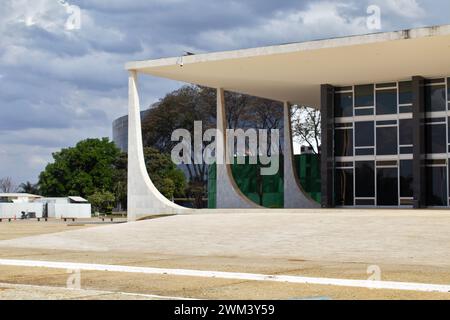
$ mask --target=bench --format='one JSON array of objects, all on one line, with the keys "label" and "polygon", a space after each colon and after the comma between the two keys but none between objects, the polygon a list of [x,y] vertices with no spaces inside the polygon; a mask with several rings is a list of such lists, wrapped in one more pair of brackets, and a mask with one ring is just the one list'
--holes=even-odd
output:
[{"label": "bench", "polygon": [[65,221],[63,222],[67,222],[67,220],[72,220],[72,222],[75,222],[76,218],[72,218],[64,217],[65,218],[61,218]]}]

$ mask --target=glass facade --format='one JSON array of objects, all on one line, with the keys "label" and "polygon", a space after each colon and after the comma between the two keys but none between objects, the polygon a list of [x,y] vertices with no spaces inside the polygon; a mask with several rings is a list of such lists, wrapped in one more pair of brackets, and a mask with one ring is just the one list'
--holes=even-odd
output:
[{"label": "glass facade", "polygon": [[[335,174],[334,190],[336,206],[381,207],[409,207],[413,205],[413,136],[414,132],[412,106],[413,97],[411,80],[400,82],[358,85],[339,88],[335,88],[335,121],[334,140]],[[425,81],[425,103],[426,117],[425,124],[426,174],[426,182],[427,206],[432,207],[448,207],[450,194],[450,126],[450,78],[429,80]]]}]

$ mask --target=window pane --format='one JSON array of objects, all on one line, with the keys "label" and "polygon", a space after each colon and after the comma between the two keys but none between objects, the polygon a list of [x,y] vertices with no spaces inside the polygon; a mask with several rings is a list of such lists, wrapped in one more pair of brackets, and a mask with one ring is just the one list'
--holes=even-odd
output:
[{"label": "window pane", "polygon": [[447,78],[447,98],[450,102],[450,78]]},{"label": "window pane", "polygon": [[375,205],[375,201],[371,199],[372,200],[364,199],[356,199],[355,201],[355,205],[358,206],[373,206]]},{"label": "window pane", "polygon": [[413,147],[400,147],[400,154],[413,154]]},{"label": "window pane", "polygon": [[355,155],[358,156],[374,155],[375,152],[373,147],[371,148],[365,148],[359,149],[355,149]]},{"label": "window pane", "polygon": [[377,135],[377,155],[395,155],[398,153],[397,146],[397,127],[382,127],[376,129]]},{"label": "window pane", "polygon": [[355,86],[355,107],[372,106],[374,105],[374,85],[362,85],[358,86]]},{"label": "window pane", "polygon": [[382,206],[398,206],[398,177],[397,168],[377,168],[377,205]]},{"label": "window pane", "polygon": [[400,145],[412,145],[413,143],[413,120],[411,119],[404,119],[399,121],[399,137]]},{"label": "window pane", "polygon": [[353,115],[353,93],[336,93],[335,96],[335,117],[352,117]]},{"label": "window pane", "polygon": [[374,197],[375,195],[374,161],[362,161],[358,162],[355,162],[355,197]]},{"label": "window pane", "polygon": [[435,85],[433,86],[426,86],[425,89],[426,111],[430,112],[433,111],[442,111],[446,110],[446,97],[445,99],[446,93],[445,86],[443,85]]},{"label": "window pane", "polygon": [[394,88],[393,90],[378,90],[376,94],[376,114],[378,115],[389,114],[396,114],[397,112],[397,92]]},{"label": "window pane", "polygon": [[374,112],[373,108],[365,109],[367,108],[359,108],[355,109],[355,116],[360,116],[373,115],[374,113]]},{"label": "window pane", "polygon": [[447,206],[447,186],[446,171],[446,167],[427,167],[426,170],[427,176],[426,174],[427,180],[427,206]]},{"label": "window pane", "polygon": [[411,81],[407,81],[405,82],[400,82],[399,85],[399,103],[402,104],[411,104],[412,102],[412,83]]},{"label": "window pane", "polygon": [[408,198],[413,197],[413,161],[411,160],[404,160],[400,161],[400,196],[403,197]]},{"label": "window pane", "polygon": [[374,122],[372,121],[369,121],[365,122],[355,122],[355,146],[358,147],[363,147],[374,146]]},{"label": "window pane", "polygon": [[341,130],[335,130],[335,156],[353,156],[353,130],[351,129],[345,129]]},{"label": "window pane", "polygon": [[400,106],[399,109],[399,113],[412,113],[412,106]]},{"label": "window pane", "polygon": [[353,206],[353,169],[336,169],[335,174],[335,201],[337,206]]},{"label": "window pane", "polygon": [[436,124],[434,125],[426,125],[426,153],[447,153],[446,140],[446,124]]}]

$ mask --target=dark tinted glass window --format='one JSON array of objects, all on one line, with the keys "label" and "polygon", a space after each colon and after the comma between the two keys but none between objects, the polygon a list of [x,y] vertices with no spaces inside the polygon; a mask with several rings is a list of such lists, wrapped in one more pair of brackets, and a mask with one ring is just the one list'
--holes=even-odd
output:
[{"label": "dark tinted glass window", "polygon": [[337,206],[353,206],[353,169],[336,169],[335,174],[335,201]]},{"label": "dark tinted glass window", "polygon": [[367,108],[369,109],[363,108],[357,108],[359,109],[355,109],[355,116],[360,116],[373,115],[374,113],[374,112],[373,108]]},{"label": "dark tinted glass window", "polygon": [[448,78],[447,81],[447,99],[450,100],[450,78]]},{"label": "dark tinted glass window", "polygon": [[399,103],[402,104],[411,104],[412,102],[412,82],[410,81],[406,81],[408,82],[400,82],[399,85]]},{"label": "dark tinted glass window", "polygon": [[426,86],[425,89],[426,111],[442,111],[446,110],[446,97],[445,99],[446,93],[445,86],[443,85],[435,85],[433,86]]},{"label": "dark tinted glass window", "polygon": [[448,125],[449,123],[448,128],[448,141],[450,144],[450,117],[448,117]]},{"label": "dark tinted glass window", "polygon": [[399,113],[412,113],[412,106],[400,106],[399,109]]},{"label": "dark tinted glass window", "polygon": [[349,117],[353,116],[353,94],[351,93],[336,93],[335,96],[335,117]]},{"label": "dark tinted glass window", "polygon": [[368,199],[356,199],[355,201],[355,205],[358,206],[373,206],[375,205],[375,201],[371,199],[370,200]]},{"label": "dark tinted glass window", "polygon": [[351,129],[344,129],[340,130],[335,130],[335,156],[353,156],[353,130]]},{"label": "dark tinted glass window", "polygon": [[376,129],[377,135],[377,155],[394,155],[398,153],[397,142],[397,127],[380,127]]},{"label": "dark tinted glass window", "polygon": [[413,161],[411,160],[404,160],[400,161],[400,196],[403,197],[408,198],[413,197]]},{"label": "dark tinted glass window", "polygon": [[377,168],[377,205],[382,206],[398,206],[398,177],[397,168]]},{"label": "dark tinted glass window", "polygon": [[362,85],[358,86],[355,86],[355,107],[372,106],[374,105],[374,85]]},{"label": "dark tinted glass window", "polygon": [[373,147],[371,148],[365,148],[359,149],[355,149],[355,155],[357,156],[374,155],[375,151]]},{"label": "dark tinted glass window", "polygon": [[378,115],[389,114],[396,114],[397,112],[397,91],[394,89],[390,90],[378,90],[376,94],[376,114]]},{"label": "dark tinted glass window", "polygon": [[413,147],[400,147],[400,154],[412,154],[413,152]]},{"label": "dark tinted glass window", "polygon": [[374,197],[375,195],[374,161],[362,161],[358,162],[355,162],[355,197]]},{"label": "dark tinted glass window", "polygon": [[426,167],[427,179],[427,206],[447,206],[447,186],[446,171],[446,167]]},{"label": "dark tinted glass window", "polygon": [[428,124],[430,125],[426,125],[426,153],[447,153],[446,140],[447,133],[445,124],[438,124],[432,125]]},{"label": "dark tinted glass window", "polygon": [[400,145],[412,145],[413,143],[413,120],[411,119],[403,119],[399,121],[399,137]]},{"label": "dark tinted glass window", "polygon": [[366,122],[355,122],[355,146],[357,147],[361,147],[374,146],[374,123],[373,121],[370,121]]}]

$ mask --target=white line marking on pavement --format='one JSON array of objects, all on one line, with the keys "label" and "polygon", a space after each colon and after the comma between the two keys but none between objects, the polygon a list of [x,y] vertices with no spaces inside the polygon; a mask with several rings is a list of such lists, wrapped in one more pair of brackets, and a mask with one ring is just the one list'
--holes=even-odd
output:
[{"label": "white line marking on pavement", "polygon": [[385,281],[357,280],[347,279],[320,278],[310,277],[279,275],[269,275],[245,273],[211,271],[195,270],[140,267],[113,265],[94,264],[63,262],[40,261],[34,260],[18,260],[0,259],[0,265],[9,266],[39,267],[44,268],[66,269],[92,271],[101,271],[165,275],[213,278],[241,280],[256,281],[264,281],[290,283],[324,285],[365,288],[374,289],[403,290],[427,292],[433,292],[450,293],[450,285],[445,285],[416,283]]},{"label": "white line marking on pavement", "polygon": [[76,289],[63,287],[49,286],[32,285],[24,284],[0,283],[0,287],[5,287],[14,289],[15,288],[39,289],[54,290],[65,290],[82,294],[86,294],[95,296],[96,295],[119,295],[139,297],[149,298],[154,299],[177,300],[199,300],[197,299],[188,298],[180,297],[176,297],[156,295],[136,293],[124,292],[108,291],[92,289]]}]

